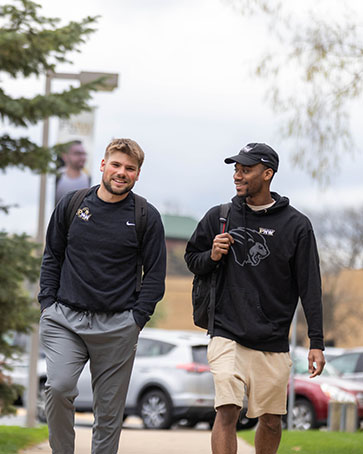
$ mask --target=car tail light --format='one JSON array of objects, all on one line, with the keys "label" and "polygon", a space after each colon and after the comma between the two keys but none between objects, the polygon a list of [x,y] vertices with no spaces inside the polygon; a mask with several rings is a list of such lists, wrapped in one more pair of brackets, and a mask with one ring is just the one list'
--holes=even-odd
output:
[{"label": "car tail light", "polygon": [[186,364],[180,364],[176,366],[179,369],[183,369],[187,371],[187,372],[196,373],[202,373],[211,371],[209,365],[205,364],[193,363],[188,363]]}]

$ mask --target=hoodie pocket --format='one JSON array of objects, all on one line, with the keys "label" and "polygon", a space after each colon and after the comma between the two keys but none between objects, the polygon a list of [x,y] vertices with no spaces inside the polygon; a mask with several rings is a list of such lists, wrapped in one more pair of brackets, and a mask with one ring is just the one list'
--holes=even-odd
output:
[{"label": "hoodie pocket", "polygon": [[230,308],[226,308],[231,325],[232,331],[235,335],[241,338],[245,338],[251,341],[261,341],[270,338],[274,331],[274,323],[267,317],[262,308],[258,293],[254,290],[235,287],[230,288],[230,298],[231,306]]}]

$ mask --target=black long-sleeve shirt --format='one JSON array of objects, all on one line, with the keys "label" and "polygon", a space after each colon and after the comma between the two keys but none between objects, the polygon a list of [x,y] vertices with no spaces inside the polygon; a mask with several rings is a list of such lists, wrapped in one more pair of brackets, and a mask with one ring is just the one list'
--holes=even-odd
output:
[{"label": "black long-sleeve shirt", "polygon": [[[300,296],[307,321],[311,348],[323,349],[321,285],[318,254],[313,229],[308,218],[291,206],[288,199],[272,192],[276,203],[268,209],[256,212],[250,209],[239,196],[233,197],[229,220],[229,232],[235,240],[227,256],[223,259],[217,282],[214,335],[229,338],[247,347],[264,351],[289,351],[288,337],[290,325]],[[201,220],[187,245],[185,257],[189,269],[195,274],[203,275],[213,271],[218,263],[210,258],[212,243],[215,235],[219,233],[219,207],[213,207]]]},{"label": "black long-sleeve shirt", "polygon": [[42,309],[57,301],[80,311],[101,312],[112,313],[132,309],[136,323],[142,328],[153,312],[156,304],[163,296],[165,290],[166,254],[164,231],[159,213],[151,204],[147,203],[147,223],[142,245],[142,254],[144,275],[140,293],[136,293],[136,280],[137,242],[135,222],[134,196],[132,192],[122,201],[115,203],[107,203],[97,196],[98,185],[84,198],[67,232],[66,223],[66,210],[73,193],[67,194],[55,208],[48,227],[44,254],[41,268],[39,301]]}]

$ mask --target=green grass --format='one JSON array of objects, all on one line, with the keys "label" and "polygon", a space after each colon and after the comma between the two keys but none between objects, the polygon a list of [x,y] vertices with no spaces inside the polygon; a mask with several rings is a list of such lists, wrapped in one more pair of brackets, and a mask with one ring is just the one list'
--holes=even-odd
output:
[{"label": "green grass", "polygon": [[[363,454],[363,431],[359,431],[354,433],[338,432],[328,432],[315,430],[303,431],[288,431],[284,430],[283,432],[278,454]],[[242,438],[250,444],[254,444],[255,430],[243,431],[238,432],[238,436]]]},{"label": "green grass", "polygon": [[44,441],[48,438],[48,426],[43,426],[35,428],[25,428],[17,426],[0,426],[0,454],[16,454],[20,450],[40,443]]}]

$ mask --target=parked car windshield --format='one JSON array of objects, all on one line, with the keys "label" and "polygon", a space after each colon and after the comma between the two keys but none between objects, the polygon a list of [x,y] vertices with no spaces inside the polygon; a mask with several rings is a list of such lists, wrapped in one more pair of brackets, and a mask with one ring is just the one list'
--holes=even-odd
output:
[{"label": "parked car windshield", "polygon": [[[294,368],[296,374],[310,374],[308,370],[308,364],[307,353],[306,356],[300,353],[293,356]],[[326,376],[340,376],[341,374],[337,369],[330,364],[326,363],[322,374]]]},{"label": "parked car windshield", "polygon": [[338,356],[331,360],[334,367],[343,373],[347,373],[362,372],[363,370],[363,362],[361,359],[361,363],[358,367],[358,362],[362,354],[358,353],[351,353]]},{"label": "parked car windshield", "polygon": [[197,346],[193,346],[192,348],[192,352],[193,360],[195,363],[202,364],[208,364],[207,355],[207,345],[201,345]]},{"label": "parked car windshield", "polygon": [[170,352],[176,346],[173,344],[157,340],[139,337],[136,356],[141,357],[148,357],[164,355]]}]

